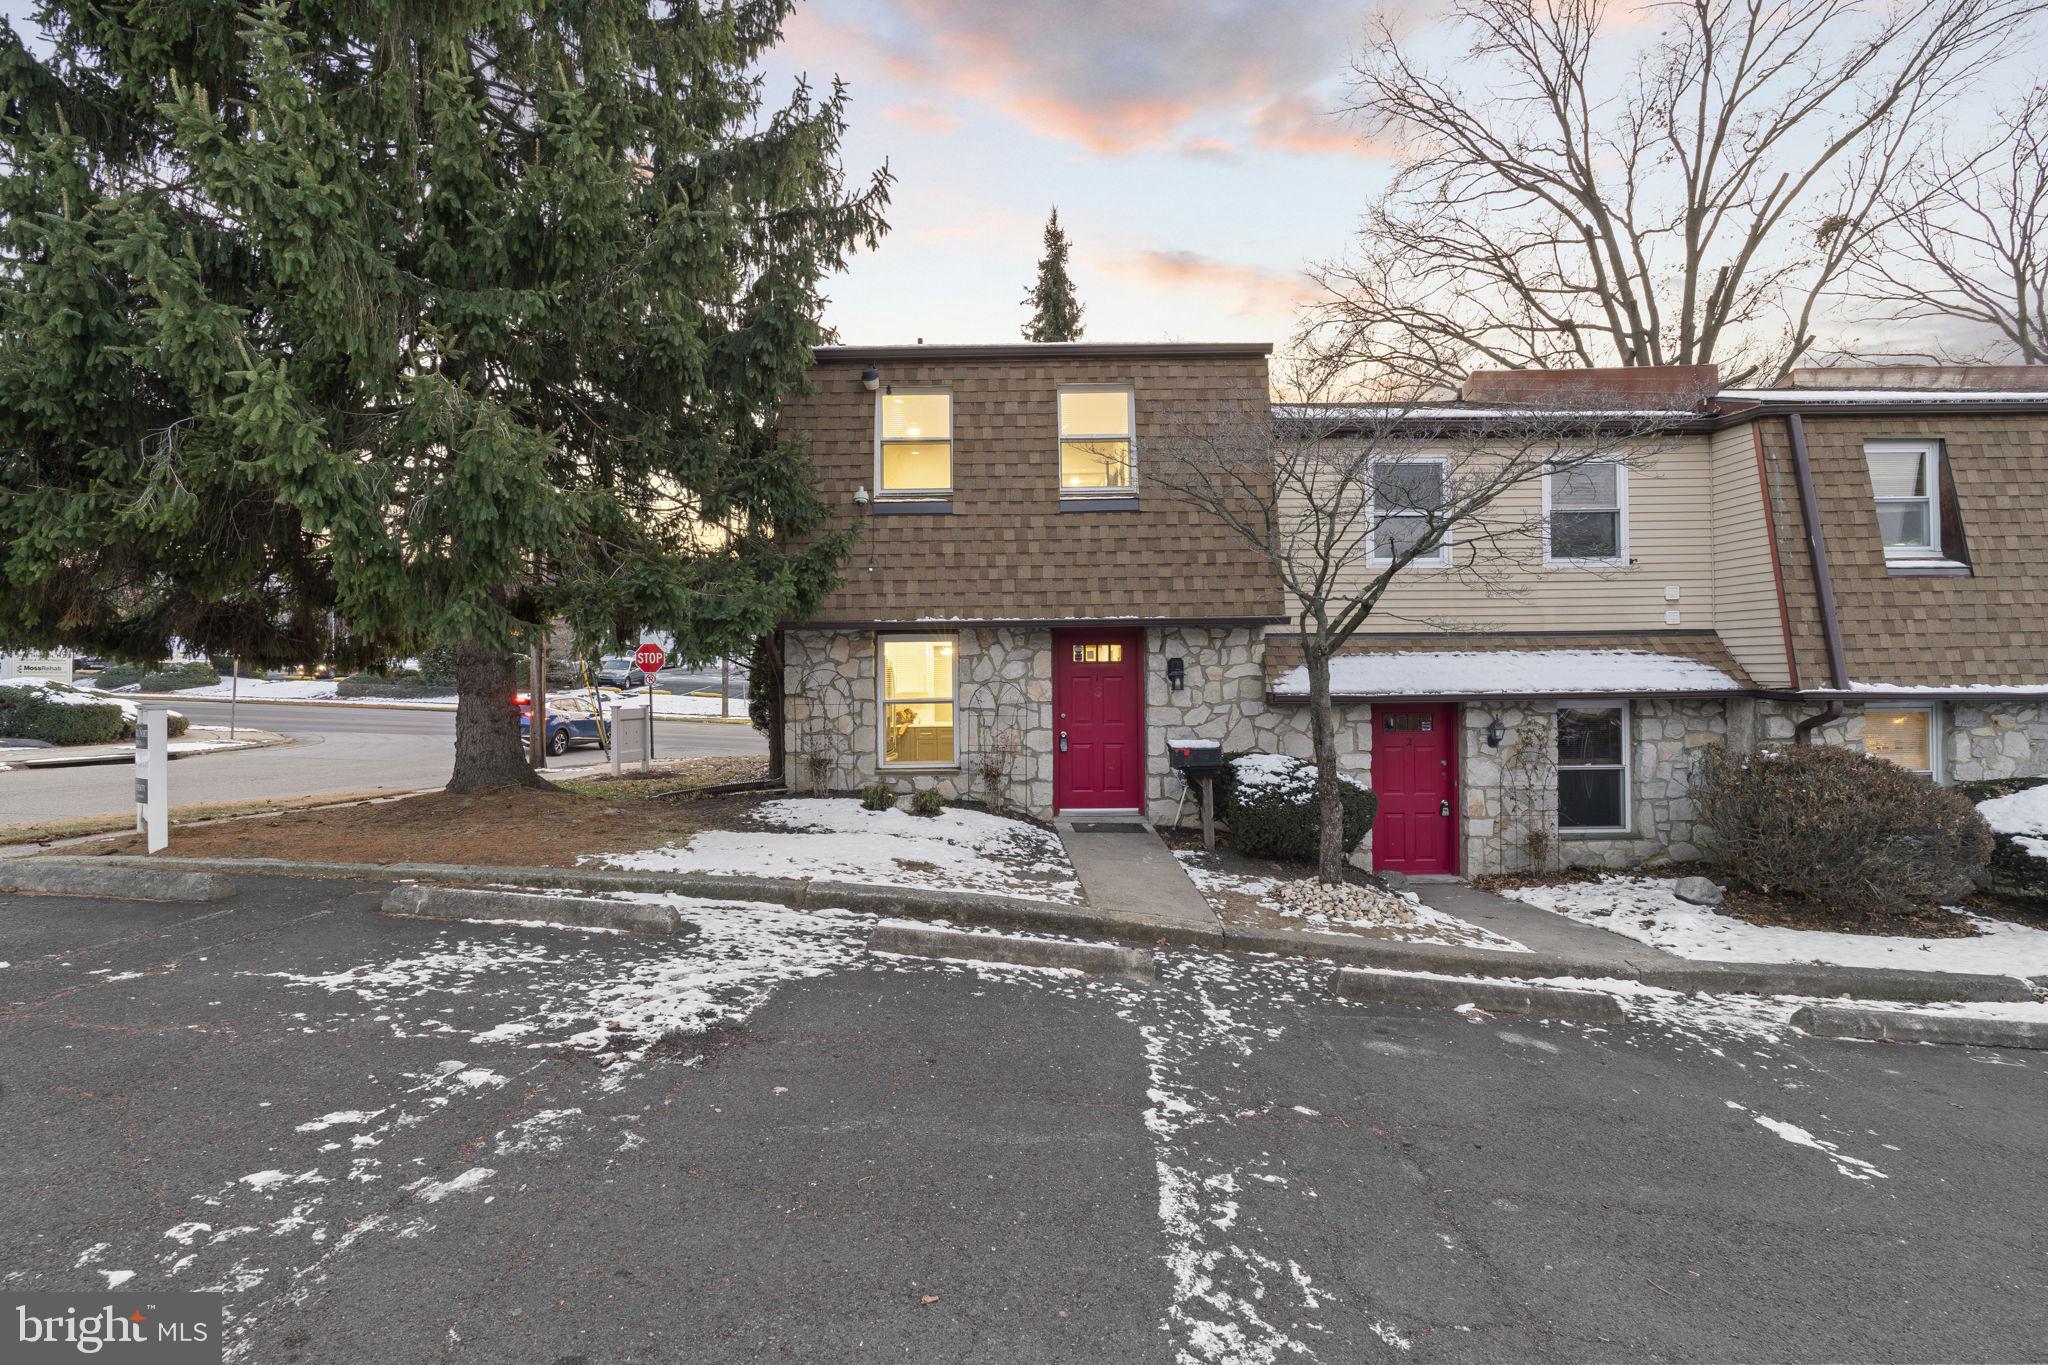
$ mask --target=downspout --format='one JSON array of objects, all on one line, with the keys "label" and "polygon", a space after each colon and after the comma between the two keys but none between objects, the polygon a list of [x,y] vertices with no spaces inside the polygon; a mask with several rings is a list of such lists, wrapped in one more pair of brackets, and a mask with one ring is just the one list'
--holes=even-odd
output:
[{"label": "downspout", "polygon": [[[1841,633],[1825,540],[1819,518],[1802,415],[1791,412],[1786,419],[1798,491],[1823,626],[1831,687],[1838,692],[1848,690],[1848,682]],[[1795,724],[1793,735],[1795,744],[1810,744],[1813,730],[1841,718],[1844,709],[1840,697],[1829,699],[1821,711]]]}]

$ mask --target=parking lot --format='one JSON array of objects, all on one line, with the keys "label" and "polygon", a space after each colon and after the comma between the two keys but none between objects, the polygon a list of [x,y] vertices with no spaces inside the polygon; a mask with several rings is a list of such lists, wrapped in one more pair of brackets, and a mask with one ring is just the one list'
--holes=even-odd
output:
[{"label": "parking lot", "polygon": [[216,1288],[228,1295],[230,1358],[266,1361],[986,1360],[1020,1361],[2040,1359],[2047,1273],[2039,1150],[2048,1104],[2042,1055],[1815,1041],[1738,1001],[1639,1010],[1617,1029],[1339,1003],[1313,964],[1199,953],[1166,954],[1151,988],[1054,972],[867,956],[864,920],[759,907],[685,904],[698,934],[672,939],[392,919],[374,911],[381,885],[251,878],[220,907],[0,897],[0,1097],[13,1173],[0,1197],[0,1273],[9,1289]]}]

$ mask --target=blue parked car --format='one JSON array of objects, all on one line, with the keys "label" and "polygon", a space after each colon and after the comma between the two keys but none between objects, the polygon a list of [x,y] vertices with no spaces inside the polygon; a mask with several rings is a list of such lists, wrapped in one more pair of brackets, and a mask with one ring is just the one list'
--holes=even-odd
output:
[{"label": "blue parked car", "polygon": [[[556,757],[565,753],[571,746],[580,744],[595,745],[601,743],[598,717],[590,701],[580,698],[567,697],[549,699],[545,752]],[[521,737],[524,742],[530,733],[532,711],[531,694],[519,693],[515,698],[519,708]]]}]

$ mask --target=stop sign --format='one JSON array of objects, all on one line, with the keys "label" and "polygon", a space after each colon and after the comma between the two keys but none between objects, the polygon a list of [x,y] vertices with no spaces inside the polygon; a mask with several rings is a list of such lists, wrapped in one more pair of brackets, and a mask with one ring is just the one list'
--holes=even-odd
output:
[{"label": "stop sign", "polygon": [[639,646],[634,657],[636,666],[645,673],[655,673],[661,669],[665,661],[665,653],[659,645],[649,642]]}]

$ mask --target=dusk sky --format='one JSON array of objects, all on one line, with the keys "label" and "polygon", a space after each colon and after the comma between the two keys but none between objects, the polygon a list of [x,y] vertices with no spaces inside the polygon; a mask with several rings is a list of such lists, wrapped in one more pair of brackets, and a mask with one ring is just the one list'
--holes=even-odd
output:
[{"label": "dusk sky", "polygon": [[770,70],[771,84],[803,71],[822,84],[838,73],[853,90],[846,167],[858,176],[887,159],[896,176],[888,239],[832,284],[828,321],[851,343],[1018,340],[1047,210],[1056,202],[1074,245],[1073,268],[1089,340],[1285,340],[1307,284],[1301,273],[1307,262],[1340,254],[1362,206],[1391,168],[1333,113],[1369,7],[1354,0],[1037,0],[811,0],[800,6]]}]

